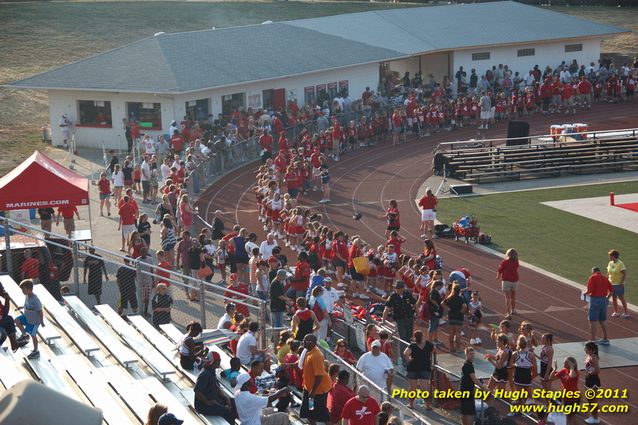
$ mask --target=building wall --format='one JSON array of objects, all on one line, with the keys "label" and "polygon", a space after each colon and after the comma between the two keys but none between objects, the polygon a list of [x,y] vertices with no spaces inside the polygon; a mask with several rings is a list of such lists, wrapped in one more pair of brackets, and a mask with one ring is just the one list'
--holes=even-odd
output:
[{"label": "building wall", "polygon": [[[453,52],[453,59],[452,76],[462,65],[469,78],[471,68],[475,68],[479,76],[484,74],[487,69],[499,64],[508,65],[513,72],[518,71],[523,76],[537,64],[542,71],[548,65],[554,69],[564,60],[569,65],[575,58],[579,64],[589,65],[590,61],[596,63],[600,56],[600,40],[591,40],[586,40],[565,42],[541,43],[503,47],[496,47],[477,49],[458,50]],[[535,48],[535,56],[517,57],[518,49]],[[565,45],[578,43],[583,45],[582,51],[574,52],[565,52]],[[490,60],[472,60],[472,54],[482,52],[490,52]]]},{"label": "building wall", "polygon": [[245,93],[246,107],[248,107],[248,99],[252,97],[255,107],[262,107],[262,90],[285,88],[287,99],[296,98],[299,104],[304,104],[304,87],[347,81],[349,92],[353,98],[359,98],[367,86],[376,91],[379,80],[379,65],[375,63],[336,70],[320,72],[301,76],[290,77],[264,82],[248,84],[175,96],[154,95],[146,94],[53,90],[49,90],[49,106],[53,145],[62,144],[62,132],[58,124],[65,113],[72,122],[79,122],[78,100],[111,101],[112,128],[103,128],[75,126],[76,146],[102,148],[102,141],[107,149],[119,149],[126,150],[127,145],[121,121],[126,117],[126,102],[138,102],[161,103],[162,130],[146,130],[149,134],[156,136],[166,133],[172,120],[180,121],[185,114],[187,102],[205,98],[210,99],[211,113],[215,116],[222,111],[222,96],[238,93]]}]

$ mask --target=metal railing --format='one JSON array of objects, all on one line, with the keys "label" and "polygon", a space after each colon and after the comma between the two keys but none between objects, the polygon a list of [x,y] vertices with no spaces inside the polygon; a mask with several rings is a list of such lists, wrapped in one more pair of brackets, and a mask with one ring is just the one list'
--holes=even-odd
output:
[{"label": "metal railing", "polygon": [[[20,266],[23,254],[15,248],[9,250],[13,238],[19,234],[22,243],[28,242],[30,250],[36,253],[40,261],[40,281],[59,302],[63,293],[71,293],[77,295],[87,306],[92,307],[97,304],[107,304],[119,311],[121,299],[133,299],[137,306],[135,310],[130,305],[124,306],[123,312],[132,314],[136,313],[152,315],[152,298],[155,293],[155,284],[160,281],[170,284],[170,292],[174,302],[171,311],[171,321],[182,328],[192,321],[199,321],[203,327],[215,327],[219,318],[224,314],[226,304],[232,296],[232,302],[239,306],[245,306],[250,316],[264,323],[266,315],[266,302],[258,298],[240,293],[228,288],[221,282],[207,282],[197,277],[188,276],[176,271],[158,267],[156,262],[151,266],[141,259],[129,259],[123,254],[82,242],[73,240],[9,218],[0,217],[0,226],[4,226],[5,234],[5,250],[2,264],[4,272],[10,274],[17,282],[21,280]],[[91,281],[91,273],[85,273],[84,261],[88,258],[93,258],[103,261],[104,267],[100,274],[100,280]],[[135,289],[123,286],[123,279],[118,279],[118,270],[121,278],[126,270],[135,271]],[[186,295],[187,290],[200,293],[198,304],[190,301]],[[57,275],[63,278],[64,282],[50,276],[50,265],[57,266]],[[260,346],[265,349],[268,345],[266,338],[262,336]],[[168,277],[158,276],[158,271],[166,273]],[[94,248],[95,254],[88,253],[89,248]],[[145,301],[149,305],[145,312]]]}]

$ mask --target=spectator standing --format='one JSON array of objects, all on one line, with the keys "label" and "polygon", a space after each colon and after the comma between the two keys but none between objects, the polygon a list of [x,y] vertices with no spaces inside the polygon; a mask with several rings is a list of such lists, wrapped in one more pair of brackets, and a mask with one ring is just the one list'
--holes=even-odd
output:
[{"label": "spectator standing", "polygon": [[116,279],[119,291],[119,297],[118,314],[123,315],[124,309],[130,307],[133,312],[137,312],[138,306],[136,290],[136,270],[130,266],[130,256],[126,256],[124,259],[124,265],[119,267],[116,273]]},{"label": "spectator standing", "polygon": [[171,322],[171,308],[173,303],[173,299],[167,292],[167,285],[164,283],[158,283],[155,288],[156,292],[152,299],[151,305],[152,311],[152,320],[155,327],[158,328],[162,324],[167,324]]},{"label": "spectator standing", "polygon": [[381,351],[381,342],[378,340],[374,340],[371,345],[371,351],[364,353],[359,359],[356,366],[357,370],[361,371],[365,377],[389,393],[391,390],[393,378],[393,364],[389,357]]},{"label": "spectator standing", "polygon": [[348,386],[350,377],[350,373],[346,370],[341,370],[338,374],[338,379],[332,384],[332,388],[328,394],[327,399],[327,406],[330,413],[330,419],[332,424],[338,424],[342,418],[342,412],[346,402],[355,396],[354,391]]},{"label": "spectator standing", "polygon": [[515,309],[516,305],[516,294],[519,278],[518,269],[519,267],[518,254],[516,250],[511,248],[506,251],[505,259],[501,261],[497,270],[497,279],[501,280],[502,288],[505,297],[506,307],[506,312],[505,319],[510,320],[512,315],[516,313]]},{"label": "spectator standing", "polygon": [[[149,153],[147,147],[147,155],[145,155],[142,163],[140,168],[141,170],[141,179],[140,177],[142,187],[143,197],[143,203],[147,203],[151,202],[149,198],[150,190],[151,170]],[[150,138],[148,140],[152,141]],[[150,153],[153,154],[154,152]]]},{"label": "spectator standing", "polygon": [[[626,299],[624,294],[625,290],[624,285],[627,273],[626,268],[623,262],[618,259],[620,254],[617,250],[613,249],[608,252],[609,260],[610,260],[607,266],[607,272],[609,280],[613,286],[614,290],[612,299],[614,312],[612,313],[612,317],[616,317],[629,318]],[[619,314],[618,310],[618,299],[621,302],[624,312]]]},{"label": "spectator standing", "polygon": [[327,396],[332,386],[331,381],[324,364],[325,360],[323,355],[320,350],[316,347],[317,341],[316,335],[309,334],[304,337],[303,342],[305,350],[305,356],[302,363],[303,387],[302,405],[300,411],[300,417],[309,421],[311,425],[316,425],[317,422],[325,422],[330,425],[330,415],[327,406]]},{"label": "spectator standing", "polygon": [[[50,207],[45,208],[38,208],[38,214],[40,219],[42,231],[43,230],[46,232],[51,232],[52,228],[52,220],[55,213],[54,209]],[[45,233],[45,238],[49,238],[49,235]]]},{"label": "spectator standing", "polygon": [[41,303],[38,297],[33,292],[33,282],[27,278],[21,282],[19,286],[25,297],[23,308],[23,314],[15,318],[15,324],[21,332],[21,336],[16,340],[17,344],[21,344],[27,341],[31,338],[33,345],[33,350],[27,357],[30,359],[34,359],[40,356],[38,349],[37,331],[40,326],[44,327],[43,315],[43,311]]},{"label": "spectator standing", "polygon": [[222,416],[229,424],[234,424],[234,417],[230,400],[226,397],[219,384],[215,371],[220,365],[220,355],[214,351],[210,351],[201,363],[203,369],[198,376],[194,388],[195,397],[194,402],[195,412],[205,415]]},{"label": "spectator standing", "polygon": [[99,192],[100,206],[100,215],[103,216],[103,210],[105,205],[106,207],[108,216],[112,216],[110,211],[111,205],[110,200],[111,194],[110,181],[106,178],[107,176],[105,172],[102,172],[98,181],[97,184]]},{"label": "spectator standing", "polygon": [[272,255],[272,251],[274,247],[279,246],[275,238],[275,234],[271,231],[267,236],[266,240],[262,241],[259,248],[260,253],[263,259],[267,261]]},{"label": "spectator standing", "polygon": [[347,420],[349,425],[377,425],[377,417],[380,412],[380,407],[378,403],[374,398],[370,397],[370,388],[366,385],[360,385],[357,391],[357,395],[346,402],[343,408],[342,415],[343,421]]},{"label": "spectator standing", "polygon": [[84,267],[83,282],[87,284],[87,271],[88,273],[88,295],[94,295],[96,299],[96,304],[101,304],[102,284],[102,273],[104,273],[105,278],[108,282],[108,275],[105,264],[100,255],[95,253],[95,248],[91,247],[89,250],[89,255],[85,258]]},{"label": "spectator standing", "polygon": [[464,394],[469,394],[469,397],[465,397],[461,399],[461,425],[473,425],[476,413],[475,400],[475,386],[477,386],[486,392],[487,389],[476,376],[473,364],[475,353],[474,348],[466,346],[465,351],[466,360],[462,367],[462,375],[459,390],[468,392]]},{"label": "spectator standing", "polygon": [[471,279],[471,275],[470,271],[466,268],[460,268],[462,269],[452,271],[449,276],[448,281],[453,283],[457,283],[461,290],[461,295],[465,298],[468,303],[470,302],[470,293]]},{"label": "spectator standing", "polygon": [[[587,283],[585,294],[589,296],[590,300],[588,318],[590,325],[590,333],[591,341],[596,341],[602,345],[609,345],[606,320],[607,320],[607,310],[608,302],[614,291],[614,288],[608,279],[603,275],[598,267],[594,267]],[[603,334],[603,340],[596,340],[596,322],[598,322]]]},{"label": "spectator standing", "polygon": [[[566,395],[571,394],[578,393],[579,373],[577,362],[574,357],[567,357],[564,362],[564,367],[559,370],[555,370],[552,374],[552,381],[557,379],[561,381],[561,388],[566,393],[562,400],[564,406],[572,407],[580,402],[580,396],[577,398],[573,397],[569,397]],[[573,425],[576,423],[576,413],[574,410],[571,414],[567,415],[567,425]]]},{"label": "spectator standing", "polygon": [[148,317],[148,308],[152,289],[154,285],[154,263],[152,258],[148,254],[147,247],[140,248],[140,257],[138,257],[140,268],[140,274],[138,278],[138,282],[141,287],[142,296],[142,300],[144,307],[144,315]]},{"label": "spectator standing", "polygon": [[437,197],[433,194],[432,190],[428,187],[424,196],[419,201],[418,205],[421,207],[422,213],[420,230],[422,231],[421,238],[433,239],[434,235],[434,223],[436,219],[436,209],[438,202]]},{"label": "spectator standing", "polygon": [[[422,331],[416,330],[411,343],[405,350],[403,354],[407,364],[407,374],[410,384],[410,391],[414,391],[418,387],[430,391],[430,385],[432,358],[432,354],[437,352],[435,346],[429,341],[425,339]],[[426,410],[431,410],[430,398],[425,398]],[[414,397],[409,402],[410,409],[414,407]]]},{"label": "spectator standing", "polygon": [[21,274],[22,279],[31,279],[35,285],[39,283],[40,267],[40,263],[38,259],[33,257],[32,251],[30,249],[26,249],[23,254],[24,258],[23,262],[20,268]]},{"label": "spectator standing", "polygon": [[11,299],[9,295],[5,290],[2,284],[0,282],[0,298],[4,298],[4,303],[0,303],[0,348],[8,336],[10,343],[10,348],[15,352],[19,348],[28,344],[28,340],[24,340],[19,343],[16,339],[15,324],[14,319],[10,314],[10,301]]},{"label": "spectator standing", "polygon": [[235,392],[234,397],[235,404],[240,423],[243,425],[287,425],[289,421],[287,412],[275,412],[273,408],[268,407],[272,402],[281,398],[289,396],[290,392],[289,388],[285,387],[266,397],[252,394],[250,390],[252,386],[251,377],[248,373],[240,373],[236,379],[236,386],[240,388]]},{"label": "spectator standing", "polygon": [[385,304],[385,308],[383,312],[383,320],[387,320],[387,317],[390,313],[395,322],[400,339],[407,342],[412,336],[415,317],[415,307],[416,301],[412,294],[405,291],[405,282],[398,280],[394,284],[395,291],[388,298]]},{"label": "spectator standing", "polygon": [[282,269],[277,270],[276,278],[270,283],[270,308],[272,316],[272,326],[275,328],[279,328],[283,327],[283,321],[284,313],[286,310],[286,305],[289,299],[285,296],[284,289],[285,281],[287,277],[287,272]]},{"label": "spectator standing", "polygon": [[[177,255],[176,265],[177,269],[181,269],[182,274],[185,276],[191,276],[190,257],[190,249],[192,244],[191,239],[191,235],[189,231],[184,231],[180,240],[176,247]],[[187,299],[189,298],[188,289],[189,281],[187,278],[183,278],[186,290]]]},{"label": "spectator standing", "polygon": [[74,216],[77,216],[78,221],[80,218],[79,213],[75,205],[63,205],[58,208],[58,213],[56,222],[56,226],[59,225],[60,217],[64,218],[63,219],[63,224],[67,237],[71,238],[72,233],[75,231],[75,225]]},{"label": "spectator standing", "polygon": [[118,230],[121,230],[121,240],[122,244],[120,251],[126,252],[125,247],[126,242],[129,240],[130,236],[136,229],[135,222],[137,211],[135,207],[131,204],[129,195],[125,195],[123,199],[123,204],[119,207],[119,211],[118,213],[119,217]]}]

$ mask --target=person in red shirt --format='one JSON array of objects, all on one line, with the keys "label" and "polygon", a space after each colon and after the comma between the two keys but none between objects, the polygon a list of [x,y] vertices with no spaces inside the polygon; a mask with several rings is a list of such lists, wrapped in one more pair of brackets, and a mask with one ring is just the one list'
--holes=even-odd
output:
[{"label": "person in red shirt", "polygon": [[184,139],[179,134],[178,130],[174,130],[174,134],[171,136],[170,143],[172,148],[176,154],[180,155],[183,149],[184,141]]},{"label": "person in red shirt", "polygon": [[332,261],[336,271],[337,282],[343,282],[342,278],[349,259],[348,247],[345,241],[345,236],[344,232],[340,231],[335,234],[335,241],[333,242],[332,253]]},{"label": "person in red shirt", "polygon": [[297,261],[291,287],[287,292],[287,296],[290,298],[295,299],[306,296],[310,282],[311,271],[311,267],[309,263],[309,254],[302,250],[298,255]]},{"label": "person in red shirt", "polygon": [[111,216],[110,208],[111,208],[110,198],[111,196],[110,181],[106,177],[106,173],[102,172],[97,184],[98,185],[100,202],[100,213],[103,217],[103,209],[106,204],[107,210],[107,215]]},{"label": "person in red shirt", "polygon": [[[577,362],[573,357],[567,357],[564,362],[564,366],[561,370],[553,370],[550,380],[560,380],[562,389],[565,391],[565,397],[563,397],[563,406],[570,406],[577,405],[580,400],[580,395],[576,396],[578,392],[579,372]],[[573,424],[572,420],[575,419],[576,413],[574,412],[568,415],[568,424]]]},{"label": "person in red shirt", "polygon": [[398,108],[394,112],[391,117],[392,129],[392,146],[398,146],[398,137],[401,132],[402,128],[403,119]]},{"label": "person in red shirt", "polygon": [[[249,291],[247,286],[243,283],[238,280],[236,273],[231,273],[229,277],[231,284],[226,288],[244,295],[249,295]],[[249,311],[247,306],[242,304],[236,303],[236,311],[240,313],[245,317],[249,317]],[[246,300],[242,295],[238,295],[230,292],[229,290],[224,293],[224,297],[228,299],[236,299],[246,301]]]},{"label": "person in red shirt", "polygon": [[293,198],[296,198],[299,192],[299,189],[302,183],[300,179],[295,166],[289,166],[284,178],[285,182],[286,182],[288,194]]},{"label": "person in red shirt", "polygon": [[357,396],[353,397],[345,403],[341,415],[344,420],[348,420],[348,425],[375,425],[377,422],[377,417],[380,411],[380,407],[378,403],[374,398],[370,397],[370,388],[364,384],[358,387]]},{"label": "person in red shirt", "polygon": [[40,269],[39,271],[40,264],[38,259],[32,257],[32,252],[28,248],[24,252],[24,260],[21,266],[22,279],[32,279],[34,284],[39,283],[39,277]]},{"label": "person in red shirt", "polygon": [[497,279],[502,281],[502,291],[504,292],[506,304],[506,314],[505,318],[509,320],[512,314],[515,314],[516,298],[516,294],[519,278],[518,272],[519,264],[517,251],[511,247],[506,253],[505,258],[499,265],[497,271]]},{"label": "person in red shirt", "polygon": [[565,113],[568,113],[571,108],[574,115],[576,111],[573,95],[573,91],[572,87],[571,82],[566,82],[562,87],[561,95],[564,107],[565,107]]},{"label": "person in red shirt", "polygon": [[261,163],[264,164],[268,159],[272,157],[273,143],[274,142],[272,137],[267,130],[259,137],[259,143],[263,150],[261,157]]},{"label": "person in red shirt", "polygon": [[290,148],[288,139],[287,139],[285,131],[281,131],[279,134],[278,147],[279,151],[287,152],[289,148]]},{"label": "person in red shirt", "polygon": [[58,208],[58,213],[56,221],[56,226],[58,226],[60,221],[60,216],[62,216],[64,228],[67,234],[67,237],[71,238],[71,234],[75,231],[74,215],[77,216],[78,221],[80,218],[79,213],[76,207],[72,205],[65,205]]},{"label": "person in red shirt", "polygon": [[125,243],[129,238],[133,231],[136,231],[135,221],[136,217],[136,210],[134,206],[130,203],[130,199],[128,195],[123,196],[123,202],[119,209],[118,213],[119,217],[118,230],[121,230],[122,236],[121,234],[122,245],[120,251],[126,252],[125,247]]},{"label": "person in red shirt", "polygon": [[[343,408],[345,406],[346,402],[355,397],[355,393],[348,385],[350,377],[350,373],[346,370],[339,370],[337,381],[333,383],[332,388],[328,394],[327,399],[327,407],[330,413],[331,424],[337,424],[341,421]],[[345,350],[349,352],[345,347],[345,341],[340,340],[342,343]],[[337,349],[341,346],[337,345]]]},{"label": "person in red shirt", "polygon": [[385,236],[387,239],[390,235],[393,230],[400,231],[400,213],[398,209],[398,205],[396,200],[393,199],[389,201],[389,206],[384,215],[380,216],[380,218],[385,218],[387,221],[387,226]]},{"label": "person in red shirt", "polygon": [[407,239],[399,235],[398,231],[394,230],[392,232],[391,230],[390,238],[386,241],[386,246],[390,245],[394,245],[395,251],[399,257],[402,255],[401,246],[403,243],[407,241]]},{"label": "person in red shirt", "polygon": [[420,199],[418,204],[422,210],[422,219],[420,229],[422,231],[421,238],[425,238],[432,239],[434,236],[434,222],[436,219],[436,207],[439,201],[430,188],[427,188],[424,196]]},{"label": "person in red shirt", "polygon": [[600,324],[601,329],[603,333],[603,341],[608,341],[607,328],[606,324],[608,300],[614,294],[614,289],[608,278],[603,275],[598,267],[594,267],[586,285],[585,295],[591,296],[589,307],[588,318],[590,325],[590,331],[591,341],[596,341],[596,321]]},{"label": "person in red shirt", "polygon": [[361,293],[364,289],[363,285],[365,280],[365,276],[357,272],[354,263],[354,259],[358,257],[362,257],[363,255],[362,247],[363,243],[360,238],[354,238],[350,247],[348,254],[348,259],[347,263],[349,272],[351,276],[355,286],[352,290],[357,293]]},{"label": "person in red shirt", "polygon": [[578,91],[580,104],[584,107],[586,105],[589,110],[591,105],[592,84],[587,80],[586,76],[583,75],[580,82],[578,84]]},{"label": "person in red shirt", "polygon": [[[170,277],[170,271],[172,270],[172,266],[170,262],[165,258],[167,257],[165,252],[159,249],[156,254],[157,259],[158,263],[158,267],[154,270],[157,277],[157,283],[163,283],[167,286],[170,286],[170,282],[168,280]],[[163,270],[160,269],[167,269]]]}]

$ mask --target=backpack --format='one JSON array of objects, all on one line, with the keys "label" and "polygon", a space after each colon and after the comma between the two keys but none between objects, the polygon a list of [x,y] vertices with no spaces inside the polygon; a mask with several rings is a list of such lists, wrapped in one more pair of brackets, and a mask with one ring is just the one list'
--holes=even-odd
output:
[{"label": "backpack", "polygon": [[491,244],[492,240],[491,236],[487,234],[483,233],[480,233],[479,235],[478,242],[483,245],[487,245]]}]

